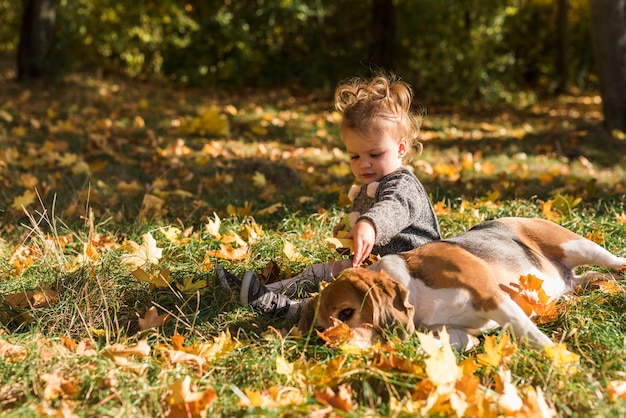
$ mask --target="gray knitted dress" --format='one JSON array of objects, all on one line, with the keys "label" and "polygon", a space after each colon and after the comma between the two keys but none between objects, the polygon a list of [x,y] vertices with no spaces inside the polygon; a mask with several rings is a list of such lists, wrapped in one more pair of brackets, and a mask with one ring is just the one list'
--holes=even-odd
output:
[{"label": "gray knitted dress", "polygon": [[377,237],[371,254],[382,256],[410,250],[433,240],[441,239],[439,227],[433,208],[424,187],[414,174],[405,168],[401,168],[380,180],[363,187],[354,186],[350,191],[349,196],[353,202],[352,212],[349,216],[350,226],[362,219],[369,219],[375,227]]}]

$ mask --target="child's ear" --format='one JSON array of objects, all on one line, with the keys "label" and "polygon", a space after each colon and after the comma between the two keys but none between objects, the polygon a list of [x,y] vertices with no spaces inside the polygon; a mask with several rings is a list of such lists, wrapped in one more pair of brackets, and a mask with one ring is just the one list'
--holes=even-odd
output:
[{"label": "child's ear", "polygon": [[407,155],[408,151],[408,146],[409,148],[408,142],[405,138],[401,138],[398,144],[398,153],[401,159]]}]

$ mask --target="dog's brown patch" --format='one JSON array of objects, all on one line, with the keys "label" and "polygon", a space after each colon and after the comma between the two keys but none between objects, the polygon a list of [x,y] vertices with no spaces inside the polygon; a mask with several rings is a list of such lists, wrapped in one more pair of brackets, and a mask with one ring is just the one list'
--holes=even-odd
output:
[{"label": "dog's brown patch", "polygon": [[490,265],[483,260],[471,254],[456,244],[440,241],[442,242],[432,242],[416,249],[402,254],[405,260],[410,276],[423,281],[426,286],[435,289],[450,289],[455,288],[464,289],[470,293],[474,309],[488,311],[496,309],[503,297],[498,288],[498,282]]}]

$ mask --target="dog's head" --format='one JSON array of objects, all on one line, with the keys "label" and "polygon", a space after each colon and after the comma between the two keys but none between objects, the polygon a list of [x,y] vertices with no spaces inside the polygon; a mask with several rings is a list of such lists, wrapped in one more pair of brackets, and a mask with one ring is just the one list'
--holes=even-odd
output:
[{"label": "dog's head", "polygon": [[415,330],[413,319],[414,308],[409,302],[409,293],[406,287],[394,280],[385,271],[377,272],[362,268],[352,268],[344,271],[316,297],[309,301],[302,311],[298,327],[300,331],[306,332],[312,327],[323,330],[329,328],[333,325],[332,318],[339,319],[350,327],[354,328],[364,324],[372,324],[378,333],[385,329],[392,329],[397,327],[408,336]]}]

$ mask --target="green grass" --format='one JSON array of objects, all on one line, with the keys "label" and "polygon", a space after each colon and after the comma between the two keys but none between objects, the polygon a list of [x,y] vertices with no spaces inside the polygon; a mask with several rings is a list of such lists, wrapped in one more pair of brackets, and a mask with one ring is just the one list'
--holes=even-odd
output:
[{"label": "green grass", "polygon": [[[69,414],[87,416],[177,416],[169,411],[168,393],[176,381],[189,377],[199,391],[214,390],[217,395],[208,408],[207,416],[304,416],[327,407],[315,398],[316,389],[350,387],[354,409],[347,413],[335,408],[337,416],[411,416],[396,405],[408,404],[428,379],[422,371],[426,356],[417,337],[370,352],[353,353],[325,345],[318,337],[286,335],[294,320],[275,320],[239,306],[235,297],[217,285],[205,254],[219,248],[224,236],[237,232],[249,245],[249,255],[240,261],[211,258],[239,275],[250,269],[260,273],[271,262],[276,264],[280,279],[295,274],[310,264],[339,258],[324,242],[345,210],[345,193],[352,182],[329,97],[311,101],[279,92],[270,101],[263,93],[220,97],[204,91],[175,91],[166,87],[74,76],[55,87],[32,86],[26,89],[3,81],[0,128],[0,340],[23,349],[5,353],[0,365],[0,406],[5,417]],[[443,236],[459,234],[481,221],[504,216],[554,217],[557,222],[583,235],[594,232],[605,248],[623,256],[626,250],[624,142],[608,137],[599,127],[597,99],[583,96],[541,102],[524,109],[431,108],[423,126],[425,153],[412,163],[436,204]],[[512,381],[521,392],[538,387],[559,416],[618,416],[626,413],[626,401],[609,399],[608,381],[626,381],[626,342],[624,273],[615,273],[619,292],[590,288],[569,299],[558,319],[541,327],[553,339],[581,357],[575,372],[559,369],[546,355],[521,345],[501,368],[512,372]],[[134,278],[121,260],[127,240],[137,242],[149,231],[164,251],[157,266],[171,271],[171,287],[156,287]],[[194,362],[173,363],[169,357],[175,333],[184,337],[184,346],[214,347],[201,369]],[[9,296],[46,285],[58,292],[58,301],[36,308],[14,306]],[[151,349],[150,355],[129,357],[129,366],[117,365],[105,352],[114,343],[131,346],[145,339]],[[245,403],[255,393],[267,395],[274,387],[294,396],[292,404],[258,409]],[[211,136],[221,122],[208,118],[197,128],[180,127],[212,106],[220,110],[230,129],[227,136]],[[174,317],[165,327],[141,330],[138,321],[152,305]],[[481,366],[472,373],[486,393],[497,389],[496,370]],[[66,380],[61,393],[47,394],[46,373]],[[82,264],[78,260],[88,242],[97,243],[98,257]],[[206,226],[218,214],[222,238],[212,235]],[[188,233],[171,240],[162,231],[171,226]],[[39,195],[19,207],[20,195],[37,188]],[[146,194],[162,199],[156,209],[142,205]],[[482,347],[457,356],[458,363],[484,352]],[[94,350],[83,353],[71,344],[89,341]],[[301,256],[290,258],[282,249],[290,242]],[[197,292],[185,291],[185,283],[204,284]],[[397,367],[386,367],[382,359],[395,356]],[[554,202],[578,199],[579,203],[569,208]],[[256,225],[259,236],[252,240],[249,227]],[[31,253],[16,259],[21,245]],[[285,363],[295,370],[283,373],[278,365]],[[553,202],[554,211],[545,211],[544,202]],[[274,213],[261,210],[282,203]],[[220,337],[231,343],[220,349]],[[249,215],[240,214],[248,201]]]}]

